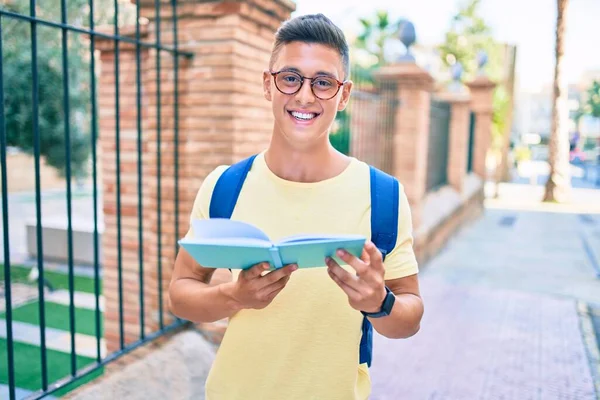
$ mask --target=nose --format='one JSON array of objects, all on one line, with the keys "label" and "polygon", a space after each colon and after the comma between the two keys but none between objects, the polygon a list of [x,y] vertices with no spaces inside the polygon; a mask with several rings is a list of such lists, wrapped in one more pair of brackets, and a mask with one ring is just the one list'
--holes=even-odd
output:
[{"label": "nose", "polygon": [[315,101],[315,97],[312,91],[311,82],[309,79],[304,79],[304,80],[300,89],[296,94],[296,100],[299,104],[304,105],[313,103]]}]

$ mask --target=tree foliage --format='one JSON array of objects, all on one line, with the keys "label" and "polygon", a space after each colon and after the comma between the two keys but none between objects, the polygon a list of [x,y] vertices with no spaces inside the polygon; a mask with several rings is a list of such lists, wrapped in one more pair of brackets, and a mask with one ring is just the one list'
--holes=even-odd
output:
[{"label": "tree foliage", "polygon": [[588,89],[586,93],[586,100],[583,105],[582,110],[583,114],[591,116],[596,118],[600,118],[600,82],[594,80],[591,85]]},{"label": "tree foliage", "polygon": [[[32,154],[34,146],[33,65],[37,68],[38,87],[37,91],[40,152],[48,164],[64,175],[68,161],[66,155],[64,84],[62,29],[36,24],[36,37],[37,45],[36,58],[32,57],[31,23],[9,18],[3,18],[2,35],[3,55],[4,107],[6,120],[7,144]],[[86,175],[86,167],[91,149],[90,102],[90,89],[95,80],[90,78],[90,53],[88,36],[69,32],[67,37],[69,94],[68,101],[70,140],[70,159],[73,178]],[[89,13],[88,0],[67,0],[67,24],[89,28]],[[61,10],[55,2],[43,1],[37,3],[36,17],[55,22],[61,22]],[[109,0],[95,1],[97,9],[96,24],[107,22],[112,12]],[[28,2],[14,1],[4,3],[1,7],[16,13],[30,15]]]},{"label": "tree foliage", "polygon": [[362,30],[354,42],[353,47],[357,50],[361,51],[365,54],[370,55],[373,60],[369,68],[374,68],[382,66],[385,61],[385,45],[386,41],[394,36],[398,28],[399,21],[391,22],[388,11],[384,10],[377,10],[372,17],[362,18],[360,20]]},{"label": "tree foliage", "polygon": [[502,85],[504,65],[503,54],[503,48],[493,37],[490,28],[485,21],[479,14],[480,0],[469,0],[456,14],[452,19],[450,29],[446,32],[444,42],[437,47],[443,63],[448,69],[459,62],[463,68],[463,81],[469,81],[475,78],[478,72],[477,56],[482,51],[489,57],[485,70],[486,75],[493,81],[500,84],[495,89],[493,101],[492,130],[496,145],[502,141],[503,135],[507,132],[508,114],[510,110],[511,102],[510,95],[506,87]]}]

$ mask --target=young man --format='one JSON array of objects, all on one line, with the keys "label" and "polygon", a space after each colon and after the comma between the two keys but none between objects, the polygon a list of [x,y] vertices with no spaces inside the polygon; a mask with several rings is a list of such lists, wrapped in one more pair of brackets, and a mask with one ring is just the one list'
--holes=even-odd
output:
[{"label": "young man", "polygon": [[[199,265],[183,250],[178,254],[170,287],[171,310],[177,317],[196,322],[206,322],[229,318],[229,324],[206,383],[206,399],[215,400],[288,400],[325,399],[330,400],[367,399],[371,390],[367,363],[360,363],[359,350],[364,316],[380,312],[385,300],[390,315],[368,318],[377,332],[389,338],[407,338],[417,333],[423,312],[417,277],[418,268],[412,248],[411,219],[408,201],[400,184],[398,234],[395,246],[383,264],[381,252],[369,240],[360,259],[342,252],[338,254],[348,265],[341,267],[333,260],[324,260],[324,268],[298,269],[292,264],[268,273],[269,265],[260,264],[242,272],[210,269]],[[337,112],[343,110],[349,101],[352,85],[349,79],[349,52],[343,33],[326,17],[320,14],[298,17],[283,24],[277,33],[269,68],[263,75],[264,97],[273,104],[274,123],[270,146],[256,157],[241,190],[232,217],[258,226],[274,240],[297,233],[363,234],[369,239],[371,231],[370,169],[365,163],[336,151],[330,144],[328,135]],[[198,192],[191,218],[208,218],[211,196],[217,181],[227,166],[216,169],[206,178]]]}]

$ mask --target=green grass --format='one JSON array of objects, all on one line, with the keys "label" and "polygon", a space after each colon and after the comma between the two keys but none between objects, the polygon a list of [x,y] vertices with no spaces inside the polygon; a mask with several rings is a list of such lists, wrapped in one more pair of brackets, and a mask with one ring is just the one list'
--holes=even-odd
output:
[{"label": "green grass", "polygon": [[[69,289],[68,274],[56,271],[44,270],[44,277],[54,289]],[[37,286],[37,282],[30,282],[27,278],[31,270],[30,267],[19,266],[15,265],[10,267],[11,277],[11,283],[21,283],[33,286]],[[76,291],[94,294],[94,279],[89,277],[79,276],[74,276],[74,286]],[[0,281],[4,281],[4,265],[0,263]],[[100,293],[102,293],[102,285],[100,285]]]},{"label": "green grass", "polygon": [[[15,342],[13,342],[16,386],[27,390],[34,391],[41,389],[41,361],[40,348],[32,345]],[[70,356],[69,354],[47,349],[47,362],[48,382],[51,383],[70,375]],[[103,367],[75,383],[66,386],[52,395],[59,397],[79,386],[90,381],[103,374]],[[0,365],[6,366],[8,361],[7,356],[7,341],[4,339],[0,339]],[[77,369],[80,369],[94,362],[94,359],[80,356],[76,356]],[[0,383],[8,384],[8,369],[3,366],[0,370]]]},{"label": "green grass", "polygon": [[[69,306],[49,302],[45,302],[45,321],[46,327],[48,327],[70,332]],[[95,314],[94,310],[79,308],[75,308],[75,330],[77,333],[95,336],[96,332]],[[35,301],[13,309],[12,320],[27,323],[35,325],[39,325],[39,302]],[[0,318],[5,319],[5,314],[0,312]],[[102,336],[102,317],[101,320],[101,329],[100,333]]]}]

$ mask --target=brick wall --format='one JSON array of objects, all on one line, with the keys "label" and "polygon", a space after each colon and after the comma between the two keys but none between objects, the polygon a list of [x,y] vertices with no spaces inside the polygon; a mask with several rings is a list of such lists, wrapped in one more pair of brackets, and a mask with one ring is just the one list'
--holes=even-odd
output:
[{"label": "brick wall", "polygon": [[[178,57],[178,156],[175,160],[175,63],[172,53],[160,50],[160,115],[157,107],[156,50],[145,48],[142,53],[142,76],[143,244],[145,316],[146,333],[157,329],[159,312],[158,287],[161,281],[163,289],[163,315],[165,324],[171,321],[167,305],[168,285],[175,256],[175,241],[188,230],[189,216],[197,191],[206,175],[220,164],[227,164],[265,148],[270,139],[272,124],[271,104],[264,100],[262,88],[262,71],[267,68],[275,31],[294,9],[294,4],[286,0],[256,0],[252,2],[178,0],[178,49],[193,53],[193,57]],[[125,334],[126,344],[140,338],[138,233],[137,148],[135,61],[135,46],[122,44],[120,48],[120,86],[121,204]],[[116,198],[115,93],[114,47],[111,41],[101,40],[98,44],[101,54],[101,74],[99,88],[100,126],[106,231],[103,238],[104,266],[104,293],[106,297],[105,335],[109,352],[119,347],[119,314],[117,246],[118,242]],[[140,14],[148,22],[143,25],[143,41],[155,43],[157,36],[157,21],[153,1],[142,0]],[[159,27],[161,44],[172,47],[174,38],[171,6],[163,2]],[[179,231],[175,232],[176,206],[175,164],[178,166],[178,187]],[[134,35],[133,28],[128,26],[121,34]],[[161,159],[160,175],[157,163],[159,155]],[[158,272],[159,259],[162,265],[162,274]],[[158,174],[161,178],[159,191]],[[159,192],[161,202],[159,215]]]}]

